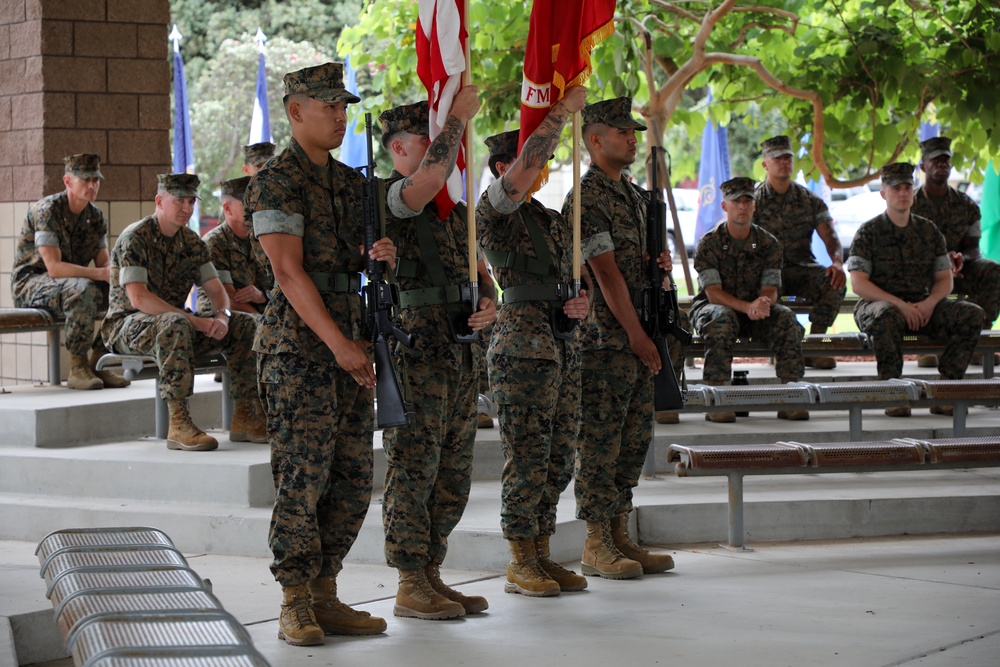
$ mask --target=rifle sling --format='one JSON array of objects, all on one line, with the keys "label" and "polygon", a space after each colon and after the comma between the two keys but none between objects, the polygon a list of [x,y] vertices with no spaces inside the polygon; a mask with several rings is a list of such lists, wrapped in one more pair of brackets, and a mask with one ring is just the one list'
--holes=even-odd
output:
[{"label": "rifle sling", "polygon": [[313,282],[320,293],[328,293],[332,292],[341,293],[359,292],[361,285],[359,273],[308,273],[308,275]]},{"label": "rifle sling", "polygon": [[532,247],[536,257],[513,251],[502,251],[484,248],[483,251],[492,266],[517,270],[543,276],[557,276],[557,268],[553,263],[552,258],[548,245],[540,228],[530,217],[522,216]]}]

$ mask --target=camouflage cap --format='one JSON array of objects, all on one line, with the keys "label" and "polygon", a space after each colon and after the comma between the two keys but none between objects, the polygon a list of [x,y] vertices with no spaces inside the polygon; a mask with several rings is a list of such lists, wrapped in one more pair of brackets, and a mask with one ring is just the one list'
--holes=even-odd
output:
[{"label": "camouflage cap", "polygon": [[100,156],[93,154],[89,154],[84,153],[69,156],[64,158],[64,173],[79,177],[84,179],[97,178],[102,179],[104,178],[100,170]]},{"label": "camouflage cap", "polygon": [[378,117],[382,127],[383,137],[402,131],[417,135],[429,135],[429,110],[427,101],[422,101],[414,104],[399,106],[385,111]]},{"label": "camouflage cap", "polygon": [[892,187],[901,183],[907,183],[911,184],[914,182],[913,175],[915,167],[912,163],[904,162],[898,162],[885,165],[880,171],[881,181],[884,186]]},{"label": "camouflage cap", "polygon": [[244,160],[244,164],[260,167],[271,157],[275,154],[275,144],[268,142],[262,142],[249,145],[243,146]]},{"label": "camouflage cap", "polygon": [[222,197],[231,197],[242,200],[245,191],[251,179],[247,176],[224,181],[220,185]]},{"label": "camouflage cap", "polygon": [[784,135],[780,135],[765,140],[761,144],[762,153],[764,158],[773,158],[788,155],[794,155],[789,137]]},{"label": "camouflage cap", "polygon": [[748,177],[738,177],[725,181],[719,186],[725,200],[735,200],[745,196],[753,198],[756,182]]},{"label": "camouflage cap", "polygon": [[517,156],[520,130],[512,130],[488,137],[484,142],[489,149],[489,156],[492,157],[498,155],[510,155],[512,158]]},{"label": "camouflage cap", "polygon": [[343,81],[343,63],[328,62],[317,66],[311,67],[284,74],[284,95],[303,94],[326,103],[334,103],[339,102],[356,103],[360,102],[360,98],[346,90]]},{"label": "camouflage cap", "polygon": [[951,149],[951,139],[943,136],[930,138],[920,143],[921,155],[921,159],[933,159],[944,154],[950,157],[954,154]]},{"label": "camouflage cap", "polygon": [[615,99],[603,101],[588,105],[582,110],[582,122],[584,126],[594,123],[599,123],[620,129],[633,129],[643,131],[648,128],[632,118],[632,101],[630,97],[620,97]]},{"label": "camouflage cap", "polygon": [[170,174],[158,174],[158,190],[167,192],[177,197],[197,197],[197,189],[200,184],[200,180],[197,175],[182,173],[174,173]]}]

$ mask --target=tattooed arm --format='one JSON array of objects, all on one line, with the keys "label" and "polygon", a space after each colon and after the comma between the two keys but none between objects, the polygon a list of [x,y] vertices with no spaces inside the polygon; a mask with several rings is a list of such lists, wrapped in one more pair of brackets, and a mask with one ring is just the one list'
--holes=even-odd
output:
[{"label": "tattooed arm", "polygon": [[567,89],[563,98],[554,106],[525,143],[520,154],[512,165],[502,176],[504,191],[511,200],[516,202],[521,200],[553,153],[562,130],[571,114],[582,109],[586,103],[586,89],[582,86],[574,86]]},{"label": "tattooed arm", "polygon": [[444,126],[441,131],[427,149],[422,161],[415,172],[406,176],[402,183],[401,197],[406,206],[415,211],[421,211],[444,186],[455,165],[459,147],[462,141],[466,125],[475,115],[479,108],[478,89],[474,86],[465,86],[456,95]]}]

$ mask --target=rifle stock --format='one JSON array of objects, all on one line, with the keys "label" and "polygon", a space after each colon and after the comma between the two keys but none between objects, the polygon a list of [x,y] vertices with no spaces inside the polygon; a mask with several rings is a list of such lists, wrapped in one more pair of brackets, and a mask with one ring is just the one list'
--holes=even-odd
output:
[{"label": "rifle stock", "polygon": [[372,114],[365,113],[368,156],[368,165],[358,169],[365,177],[363,193],[364,249],[366,261],[367,282],[363,289],[361,322],[363,334],[373,345],[376,374],[377,421],[379,429],[409,424],[409,416],[413,414],[413,406],[405,401],[389,347],[389,339],[394,338],[408,348],[413,348],[414,336],[401,328],[396,322],[399,300],[398,285],[387,282],[385,262],[372,260],[370,250],[383,229],[385,192],[383,181],[375,176],[375,165],[372,139]]},{"label": "rifle stock", "polygon": [[[665,248],[665,205],[659,195],[658,162],[657,151],[663,149],[653,146],[652,150],[651,175],[652,188],[649,192],[646,217],[648,262],[647,271],[649,282],[644,291],[641,318],[647,333],[656,345],[661,361],[661,370],[654,378],[654,410],[659,411],[673,411],[683,408],[683,399],[669,355],[665,336],[670,334],[684,344],[692,342],[692,334],[681,327],[678,322],[679,312],[675,285],[672,278],[659,267],[657,259]],[[671,286],[670,290],[664,289],[663,285],[665,278]]]}]

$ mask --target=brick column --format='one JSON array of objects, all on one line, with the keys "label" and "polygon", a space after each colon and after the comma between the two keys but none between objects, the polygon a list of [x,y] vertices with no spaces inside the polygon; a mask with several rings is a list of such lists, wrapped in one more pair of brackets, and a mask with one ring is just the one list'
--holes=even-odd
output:
[{"label": "brick column", "polygon": [[[11,306],[10,277],[17,237],[30,203],[62,189],[63,156],[85,152],[100,154],[105,180],[101,188],[99,206],[109,215],[110,245],[126,226],[151,211],[158,173],[170,170],[171,84],[168,43],[169,0],[0,0],[0,306]],[[48,377],[44,333],[0,336],[0,384],[43,382]]]}]

